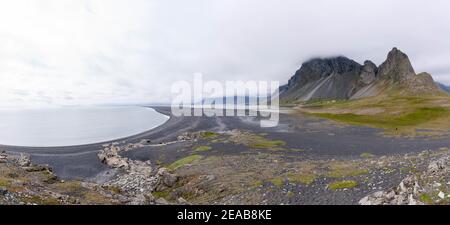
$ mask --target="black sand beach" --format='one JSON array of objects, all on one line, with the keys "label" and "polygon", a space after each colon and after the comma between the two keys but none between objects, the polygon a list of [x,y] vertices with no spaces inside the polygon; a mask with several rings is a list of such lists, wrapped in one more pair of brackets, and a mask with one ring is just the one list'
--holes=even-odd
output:
[{"label": "black sand beach", "polygon": [[[218,132],[237,129],[251,131],[255,133],[265,133],[267,138],[277,140],[282,140],[286,142],[286,147],[306,150],[300,153],[294,152],[285,153],[317,159],[358,157],[361,153],[370,153],[374,155],[390,155],[420,152],[424,150],[433,150],[450,146],[450,138],[441,137],[437,139],[427,138],[412,138],[384,137],[379,130],[365,127],[351,126],[342,126],[335,123],[301,115],[280,114],[280,125],[273,128],[261,128],[257,119],[248,117],[171,117],[165,124],[147,132],[129,137],[108,142],[78,146],[37,148],[31,147],[0,146],[0,149],[15,153],[29,153],[35,163],[50,165],[58,176],[65,179],[76,178],[86,179],[92,178],[109,168],[98,161],[97,154],[103,144],[117,142],[121,144],[136,143],[144,139],[150,140],[154,143],[167,142],[175,140],[177,136],[185,132],[208,131]],[[147,160],[155,160],[162,154],[166,156],[165,161],[169,162],[184,156],[175,150],[182,148],[182,144],[174,144],[161,147],[147,147],[127,152],[126,156],[134,159]],[[204,154],[238,154],[247,150],[244,146],[224,145],[219,147],[224,150],[220,152],[209,152]],[[171,115],[169,107],[152,107],[162,114]]]}]

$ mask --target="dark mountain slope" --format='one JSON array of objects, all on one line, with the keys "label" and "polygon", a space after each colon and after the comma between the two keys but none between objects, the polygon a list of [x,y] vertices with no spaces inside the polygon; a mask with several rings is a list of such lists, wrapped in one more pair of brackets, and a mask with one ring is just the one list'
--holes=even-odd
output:
[{"label": "dark mountain slope", "polygon": [[386,60],[378,68],[372,61],[367,61],[362,65],[345,57],[341,57],[321,59],[314,59],[304,63],[301,67],[289,81],[287,87],[283,87],[280,97],[282,102],[287,102],[304,101],[318,99],[354,99],[392,93],[403,95],[437,95],[442,92],[428,73],[416,74],[407,55],[395,48],[388,55]]}]

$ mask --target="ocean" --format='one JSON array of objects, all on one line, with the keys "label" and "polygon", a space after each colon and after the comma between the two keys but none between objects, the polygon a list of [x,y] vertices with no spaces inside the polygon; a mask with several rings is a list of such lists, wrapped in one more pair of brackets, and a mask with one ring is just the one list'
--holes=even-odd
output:
[{"label": "ocean", "polygon": [[24,146],[35,147],[46,147],[69,146],[89,144],[113,140],[141,133],[159,126],[166,122],[169,117],[157,112],[152,108],[128,106],[117,106],[113,107],[66,107],[43,109],[0,109],[0,145]]}]

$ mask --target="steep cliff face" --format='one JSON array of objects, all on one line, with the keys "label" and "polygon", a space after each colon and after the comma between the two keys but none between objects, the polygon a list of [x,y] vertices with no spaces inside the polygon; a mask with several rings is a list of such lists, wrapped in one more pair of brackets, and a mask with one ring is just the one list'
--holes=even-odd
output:
[{"label": "steep cliff face", "polygon": [[415,72],[407,55],[402,52],[396,48],[395,48],[389,52],[386,61],[379,66],[379,70],[378,75],[380,79],[390,80],[390,81],[403,84],[416,75]]},{"label": "steep cliff face", "polygon": [[365,61],[363,66],[356,62],[345,57],[341,57],[322,59],[314,59],[304,63],[301,67],[289,81],[288,85],[283,87],[280,96],[281,100],[286,102],[293,101],[305,101],[315,99],[353,99],[373,96],[383,94],[395,89],[401,94],[438,94],[441,92],[439,88],[435,83],[430,75],[426,73],[416,74],[407,55],[395,48],[389,52],[386,60],[378,68],[372,61]]},{"label": "steep cliff face", "polygon": [[317,59],[310,60],[302,65],[302,66],[289,81],[288,86],[281,95],[281,99],[298,99],[302,100],[319,99],[347,99],[355,93],[361,84],[360,83],[360,74],[363,68],[364,67],[356,62],[345,57],[335,57],[337,58]]}]

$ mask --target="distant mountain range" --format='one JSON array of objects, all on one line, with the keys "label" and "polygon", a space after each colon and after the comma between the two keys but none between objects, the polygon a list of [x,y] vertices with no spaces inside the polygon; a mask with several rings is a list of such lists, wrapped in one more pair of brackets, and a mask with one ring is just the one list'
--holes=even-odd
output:
[{"label": "distant mountain range", "polygon": [[450,93],[450,86],[445,85],[441,83],[438,83],[437,81],[437,85],[443,90],[449,93]]},{"label": "distant mountain range", "polygon": [[388,54],[386,61],[377,67],[374,63],[368,60],[362,65],[352,60],[342,56],[331,58],[316,58],[304,63],[301,67],[289,81],[287,85],[280,87],[280,99],[285,102],[315,100],[313,99],[355,99],[391,93],[403,95],[435,95],[442,94],[442,89],[434,81],[431,75],[427,73],[416,74],[407,55],[394,47]]}]

